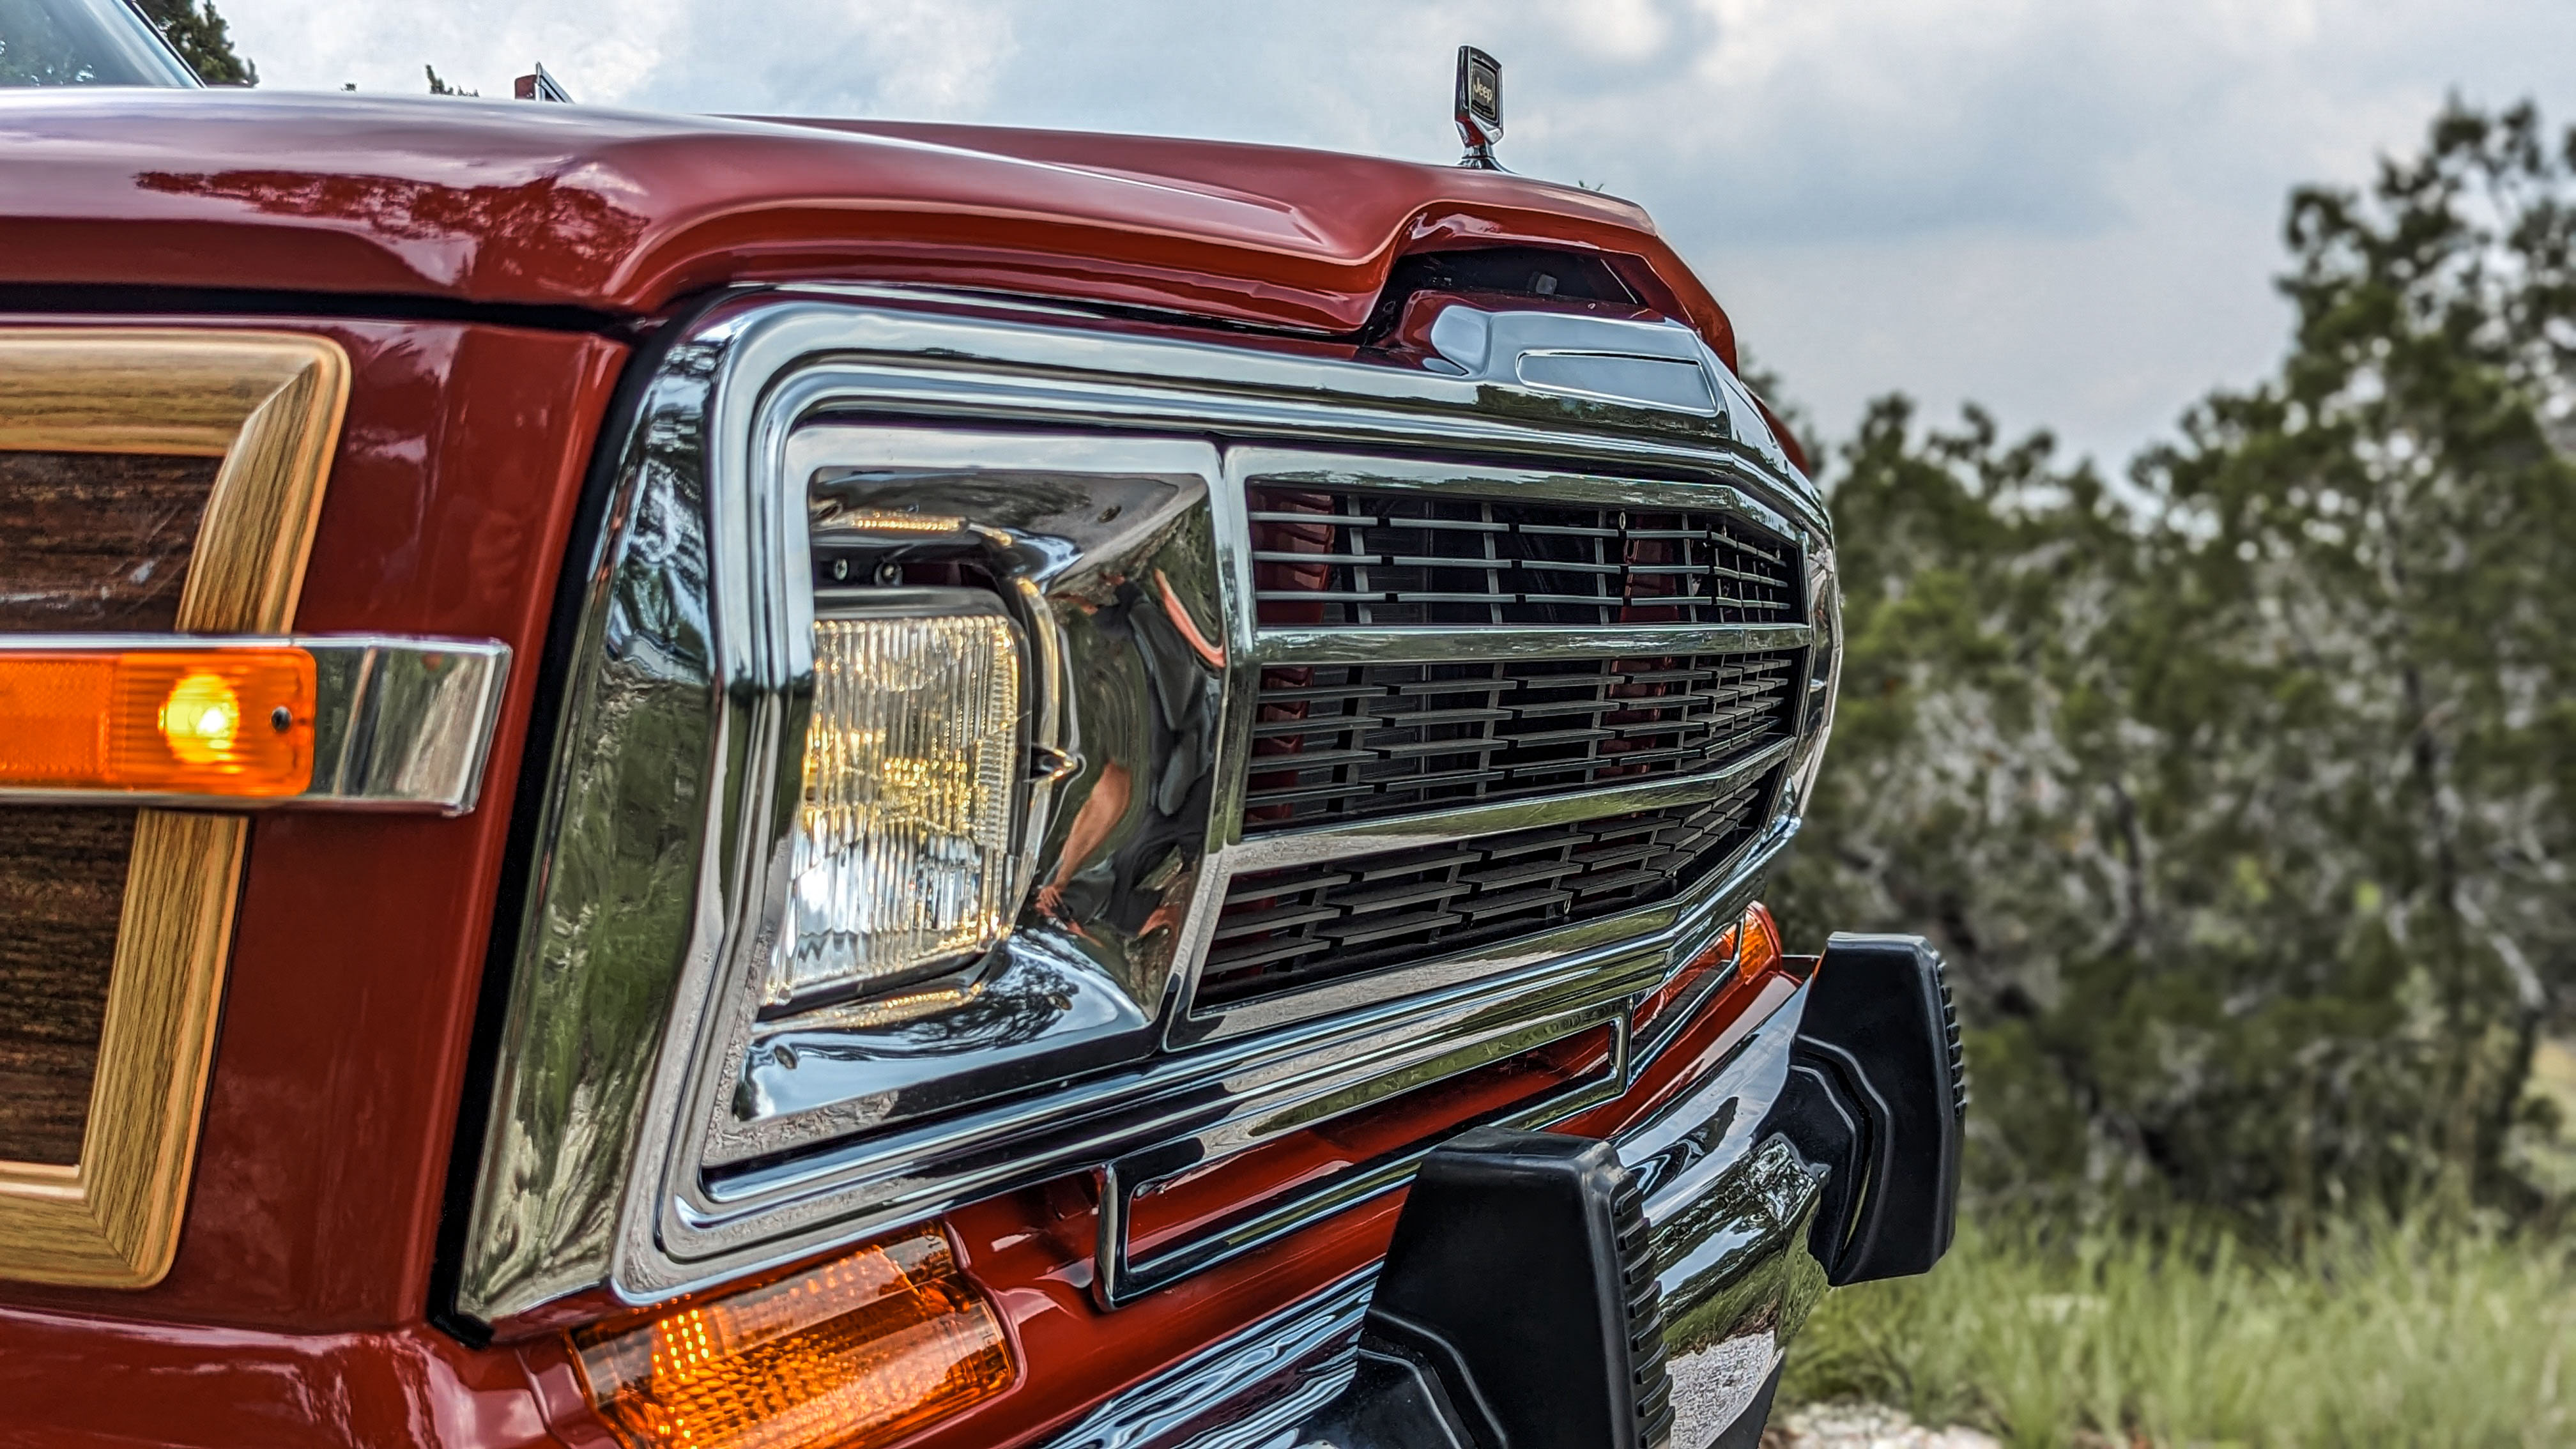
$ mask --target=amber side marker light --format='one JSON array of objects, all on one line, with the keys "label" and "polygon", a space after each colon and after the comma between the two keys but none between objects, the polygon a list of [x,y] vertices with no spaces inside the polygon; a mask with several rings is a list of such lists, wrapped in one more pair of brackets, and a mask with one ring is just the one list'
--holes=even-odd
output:
[{"label": "amber side marker light", "polygon": [[[1728,927],[1636,1010],[1633,1020],[1640,1031],[1651,1027],[1670,1007],[1686,999],[1696,1000],[1702,990],[1721,991],[1763,973],[1783,956],[1776,924],[1767,907],[1758,902],[1750,905],[1737,923]],[[1712,984],[1711,977],[1723,970],[1727,980]]]},{"label": "amber side marker light", "polygon": [[1775,919],[1765,905],[1757,902],[1748,907],[1741,924],[1743,943],[1738,958],[1738,974],[1740,978],[1749,978],[1769,968],[1780,960],[1784,953]]},{"label": "amber side marker light", "polygon": [[673,1309],[645,1322],[579,1331],[571,1339],[591,1401],[623,1443],[642,1449],[687,1446],[697,1449],[848,1449],[881,1444],[1003,1391],[1016,1375],[1006,1337],[992,1308],[959,1270],[944,1234],[934,1229],[876,1245],[774,1283]]},{"label": "amber side marker light", "polygon": [[293,797],[308,788],[313,772],[316,665],[310,653],[294,647],[189,650],[0,652],[0,786],[71,791],[184,793],[241,798]]}]

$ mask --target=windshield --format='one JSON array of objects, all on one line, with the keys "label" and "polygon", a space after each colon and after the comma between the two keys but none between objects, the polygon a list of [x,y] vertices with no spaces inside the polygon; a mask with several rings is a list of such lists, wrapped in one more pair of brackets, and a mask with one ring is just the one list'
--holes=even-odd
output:
[{"label": "windshield", "polygon": [[195,88],[201,83],[156,32],[125,0],[0,0],[0,86],[106,85]]}]

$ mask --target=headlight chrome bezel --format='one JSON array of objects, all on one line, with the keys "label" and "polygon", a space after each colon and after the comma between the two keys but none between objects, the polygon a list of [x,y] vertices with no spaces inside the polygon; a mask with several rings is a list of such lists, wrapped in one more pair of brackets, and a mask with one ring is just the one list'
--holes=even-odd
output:
[{"label": "headlight chrome bezel", "polygon": [[[1812,548],[1828,536],[1811,490],[1706,418],[1530,396],[1497,414],[1477,381],[1148,335],[1121,324],[1022,314],[996,299],[768,295],[730,299],[683,323],[643,389],[603,513],[614,521],[589,572],[542,810],[530,829],[529,901],[503,1006],[483,1142],[448,1272],[457,1317],[511,1331],[565,1296],[600,1287],[631,1303],[653,1302],[1043,1179],[1150,1156],[1185,1102],[1200,1132],[1254,1139],[1295,1100],[1365,1100],[1422,1068],[1614,1015],[1732,921],[1795,822],[1776,821],[1738,865],[1676,901],[1433,991],[1356,1008],[1341,1003],[1233,1036],[1180,1026],[1193,933],[1211,908],[1209,856],[1231,849],[1255,630],[1225,580],[1249,567],[1217,435],[1298,446],[1464,451],[1741,484]],[[818,613],[816,545],[851,535],[854,500],[923,522],[895,551],[943,548],[1022,630],[1029,680],[1014,932],[980,956],[908,978],[896,993],[763,1008],[758,1000],[790,871]],[[1071,841],[1116,837],[1106,888],[1055,878]],[[1096,805],[1115,766],[1138,812],[1104,824]],[[917,1031],[899,999],[952,992]],[[805,481],[837,468],[834,507],[820,507]],[[630,757],[639,732],[667,754],[652,770]],[[621,910],[632,919],[622,941],[601,934]]]}]

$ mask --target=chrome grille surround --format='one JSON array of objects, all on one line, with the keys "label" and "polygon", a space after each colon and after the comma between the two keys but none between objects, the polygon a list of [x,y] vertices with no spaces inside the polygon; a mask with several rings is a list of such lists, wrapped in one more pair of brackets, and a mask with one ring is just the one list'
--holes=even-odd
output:
[{"label": "chrome grille surround", "polygon": [[[1629,1012],[1734,920],[1796,822],[1821,744],[1835,661],[1829,530],[1811,486],[1779,464],[1776,446],[1713,417],[1526,392],[1505,382],[1158,334],[1068,308],[882,287],[738,293],[674,324],[624,439],[569,658],[479,1162],[449,1270],[455,1314],[509,1333],[532,1330],[551,1301],[596,1288],[651,1303],[1070,1172],[1098,1172],[1105,1187],[1096,1293],[1109,1303],[1234,1255],[1405,1179],[1401,1153],[1147,1262],[1131,1262],[1122,1228],[1128,1196],[1175,1171],[1255,1146],[1425,1082],[1584,1032],[1610,1032],[1607,1073],[1513,1114],[1533,1126],[1618,1095],[1661,1042],[1628,1040]],[[1473,653],[1492,663],[1791,655],[1800,660],[1793,731],[1694,772],[1598,777],[1586,788],[1244,832],[1261,678],[1270,669],[1421,664],[1461,652],[1453,629],[1259,626],[1246,500],[1251,482],[1363,478],[1375,489],[1727,514],[1796,544],[1805,560],[1797,622],[1576,624],[1485,630]],[[1005,602],[1030,630],[1040,700],[1031,743],[1070,768],[1032,776],[1026,831],[1030,879],[1048,880],[1116,761],[1148,822],[1096,860],[1114,878],[1088,903],[1025,906],[1014,934],[970,983],[982,1013],[936,1047],[862,1011],[762,1019],[743,986],[770,947],[788,817],[785,779],[810,689],[812,479],[834,470],[892,498],[915,486],[975,493]],[[1233,877],[1712,802],[1752,778],[1768,797],[1731,855],[1659,898],[1293,991],[1201,1001],[1199,974]],[[1081,507],[1035,499],[1029,482],[1071,478]]]}]

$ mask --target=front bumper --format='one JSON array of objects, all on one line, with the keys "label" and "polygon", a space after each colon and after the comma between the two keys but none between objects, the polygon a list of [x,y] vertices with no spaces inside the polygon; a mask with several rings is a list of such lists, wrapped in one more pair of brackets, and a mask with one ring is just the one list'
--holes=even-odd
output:
[{"label": "front bumper", "polygon": [[[1697,1084],[1609,1141],[1644,1208],[1659,1304],[1663,1373],[1668,1375],[1673,1449],[1749,1444],[1759,1431],[1785,1350],[1828,1284],[1927,1269],[1949,1243],[1965,1097],[1955,1027],[1936,954],[1912,939],[1837,937],[1812,977],[1737,1041]],[[1343,1281],[1114,1398],[1052,1441],[1049,1449],[1223,1449],[1332,1443],[1338,1449],[1472,1448],[1506,1436],[1476,1408],[1475,1364],[1388,1343],[1380,1280],[1407,1269],[1390,1261]],[[1484,1373],[1553,1373],[1544,1362],[1485,1364]],[[1509,1276],[1515,1264],[1499,1252],[1485,1269]],[[1531,1302],[1529,1312],[1562,1311],[1565,1305]],[[1622,1426],[1604,1442],[1636,1441]]]}]

